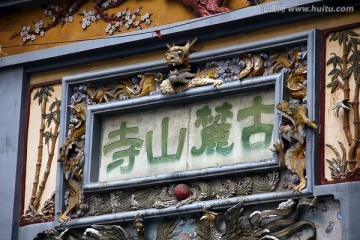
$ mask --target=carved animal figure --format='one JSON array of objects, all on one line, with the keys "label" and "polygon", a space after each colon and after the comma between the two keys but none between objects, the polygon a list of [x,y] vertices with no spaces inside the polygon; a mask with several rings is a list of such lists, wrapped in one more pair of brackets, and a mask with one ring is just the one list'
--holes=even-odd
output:
[{"label": "carved animal figure", "polygon": [[284,147],[284,143],[279,140],[278,142],[273,144],[273,148],[270,149],[270,150],[278,153],[280,158],[281,165],[286,167],[291,171],[295,173],[299,176],[300,182],[298,185],[293,188],[293,191],[297,192],[303,190],[306,186],[306,180],[304,172],[305,172],[306,168],[306,161],[305,152],[306,148],[304,143],[297,142],[289,147],[285,153]]},{"label": "carved animal figure", "polygon": [[197,39],[192,40],[194,41],[189,42],[189,40],[185,46],[171,46],[167,44],[167,46],[169,49],[165,55],[165,60],[167,64],[174,67],[176,66],[180,66],[184,67],[180,70],[176,69],[170,72],[167,79],[163,80],[160,85],[160,89],[161,93],[166,94],[171,94],[189,89],[190,88],[212,84],[215,88],[222,84],[222,80],[220,80],[209,78],[209,75],[214,76],[214,72],[216,73],[213,68],[206,70],[196,74],[190,72],[189,52],[191,47],[195,43]]},{"label": "carved animal figure", "polygon": [[304,83],[306,79],[307,67],[308,66],[303,66],[305,67],[298,68],[293,70],[293,71],[290,75],[287,80],[287,88],[290,96],[295,99],[303,100],[306,96],[307,92],[307,88],[305,84]]},{"label": "carved animal figure", "polygon": [[307,108],[305,104],[301,104],[296,102],[288,102],[282,99],[276,107],[279,111],[280,115],[282,115],[283,119],[279,130],[282,134],[282,136],[289,141],[291,141],[291,136],[297,140],[302,143],[304,143],[305,131],[305,125],[314,129],[316,129],[319,127],[315,123],[308,118],[307,113]]},{"label": "carved animal figure", "polygon": [[265,69],[263,59],[258,55],[250,55],[245,57],[244,56],[241,60],[245,63],[245,68],[238,74],[238,78],[241,79],[245,78],[246,77],[254,77],[262,75]]},{"label": "carved animal figure", "polygon": [[156,73],[144,73],[146,74],[141,74],[137,76],[140,78],[141,78],[141,80],[139,84],[139,89],[136,91],[134,91],[134,94],[138,96],[146,96],[150,94],[152,92],[156,92],[156,86],[157,82],[161,82],[163,79],[163,75],[160,73],[154,74]]},{"label": "carved animal figure", "polygon": [[218,13],[228,12],[231,10],[225,7],[222,7],[224,0],[200,0],[202,1],[194,0],[179,0],[181,3],[187,6],[192,7],[195,13],[200,16],[207,16]]},{"label": "carved animal figure", "polygon": [[[280,140],[276,143],[273,144],[273,148],[269,149],[279,154],[282,165],[287,167],[290,170],[294,172],[299,176],[300,180],[299,185],[295,186],[293,190],[296,191],[300,191],[305,188],[306,184],[306,179],[304,173],[306,168],[305,147],[305,126],[307,126],[316,129],[318,128],[316,124],[307,117],[307,110],[306,105],[295,102],[289,102],[282,100],[276,107],[279,111],[279,112],[283,117],[279,130],[283,137],[290,142],[290,146],[285,152],[284,148],[284,144]],[[292,138],[296,139],[296,142],[292,141]]]},{"label": "carved animal figure", "polygon": [[59,222],[62,223],[69,221],[71,219],[68,215],[79,203],[81,195],[82,179],[82,168],[84,161],[84,155],[83,151],[78,148],[77,145],[81,138],[85,133],[86,123],[85,125],[86,117],[86,103],[83,101],[73,106],[69,106],[75,110],[76,123],[70,128],[70,132],[63,145],[60,149],[60,153],[58,158],[58,162],[62,162],[64,169],[64,174],[67,184],[67,189],[69,193],[68,206],[64,213],[60,212],[59,218]]},{"label": "carved animal figure", "polygon": [[201,219],[209,224],[210,230],[210,240],[273,240],[288,239],[295,233],[306,228],[311,229],[311,235],[306,239],[311,240],[316,238],[316,227],[311,221],[298,221],[303,207],[315,205],[313,199],[302,199],[297,203],[293,200],[289,199],[288,201],[280,203],[278,208],[272,210],[256,211],[248,216],[245,216],[243,206],[245,201],[242,201],[233,207],[226,211],[223,218],[227,228],[223,234],[217,229],[215,224],[218,213],[210,211],[208,207],[204,208],[204,213]]},{"label": "carved animal figure", "polygon": [[101,87],[96,89],[90,85],[88,85],[86,89],[86,92],[92,101],[96,103],[109,102],[108,96],[113,97],[114,97],[112,93],[110,92],[111,88],[107,87]]},{"label": "carved animal figure", "polygon": [[271,74],[274,73],[279,72],[281,69],[286,68],[292,68],[295,63],[298,59],[298,54],[300,51],[300,49],[296,48],[295,49],[287,53],[284,53],[276,54],[270,57],[271,64],[268,72]]},{"label": "carved animal figure", "polygon": [[165,55],[165,60],[167,65],[172,66],[178,66],[183,65],[185,70],[186,69],[190,69],[189,57],[190,49],[195,43],[198,39],[196,38],[190,42],[189,41],[183,46],[178,46],[166,44],[168,48],[168,50]]}]

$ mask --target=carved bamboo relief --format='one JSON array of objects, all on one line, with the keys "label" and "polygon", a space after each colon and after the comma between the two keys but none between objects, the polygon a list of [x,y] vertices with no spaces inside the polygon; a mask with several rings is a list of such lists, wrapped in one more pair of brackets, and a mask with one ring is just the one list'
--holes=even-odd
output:
[{"label": "carved bamboo relief", "polygon": [[347,181],[357,179],[359,174],[360,159],[359,154],[360,150],[359,141],[359,133],[360,129],[359,120],[359,110],[360,52],[357,47],[360,43],[360,28],[353,28],[334,32],[330,32],[326,39],[326,61],[325,82],[326,86],[325,93],[325,121],[324,125],[325,129],[325,144],[324,148],[325,154],[325,170],[325,181]]},{"label": "carved bamboo relief", "polygon": [[54,216],[54,203],[55,181],[57,149],[60,123],[60,103],[61,88],[60,84],[54,84],[50,85],[45,85],[38,87],[32,88],[30,92],[29,114],[26,147],[27,151],[26,158],[25,186],[24,213],[21,217],[22,224],[26,224],[39,222],[52,221]]}]

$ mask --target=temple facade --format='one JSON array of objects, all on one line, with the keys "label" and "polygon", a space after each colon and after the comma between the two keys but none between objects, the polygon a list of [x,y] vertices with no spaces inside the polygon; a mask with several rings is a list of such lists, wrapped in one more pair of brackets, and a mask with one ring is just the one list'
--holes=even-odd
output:
[{"label": "temple facade", "polygon": [[0,94],[4,98],[0,106],[0,199],[0,238],[6,240],[58,239],[219,240],[281,239],[358,240],[360,232],[358,200],[360,196],[360,121],[359,101],[360,85],[360,4],[353,1],[301,0],[276,1],[268,0],[112,0],[16,1],[5,0],[0,3]]}]

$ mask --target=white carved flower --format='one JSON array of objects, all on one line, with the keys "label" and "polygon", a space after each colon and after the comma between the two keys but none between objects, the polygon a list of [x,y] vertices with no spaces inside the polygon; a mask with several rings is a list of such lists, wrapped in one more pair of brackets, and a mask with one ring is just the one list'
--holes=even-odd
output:
[{"label": "white carved flower", "polygon": [[43,37],[45,34],[44,30],[43,32],[42,30],[40,33],[40,37],[41,35]]},{"label": "white carved flower", "polygon": [[146,19],[145,24],[146,22],[147,27],[148,26],[151,24],[151,20],[150,19]]},{"label": "white carved flower", "polygon": [[107,33],[109,32],[112,25],[110,24],[112,23],[108,23],[108,24],[105,30]]},{"label": "white carved flower", "polygon": [[33,35],[31,35],[31,39],[33,42],[36,38],[36,37],[33,33]]}]

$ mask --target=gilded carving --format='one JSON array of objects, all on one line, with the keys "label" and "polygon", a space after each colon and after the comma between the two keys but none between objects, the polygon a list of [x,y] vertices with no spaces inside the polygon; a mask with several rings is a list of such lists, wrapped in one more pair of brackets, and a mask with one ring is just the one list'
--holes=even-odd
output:
[{"label": "gilded carving", "polygon": [[86,117],[86,102],[80,99],[80,101],[70,105],[71,109],[73,110],[71,122],[69,129],[69,134],[61,148],[59,156],[58,161],[62,163],[63,167],[64,177],[67,184],[66,199],[65,204],[67,209],[63,212],[60,211],[60,214],[58,219],[60,223],[63,223],[71,220],[70,214],[74,209],[85,210],[80,208],[86,208],[86,206],[81,204],[83,200],[82,189],[82,180],[83,174],[82,170],[84,162],[84,150],[83,152],[84,142],[83,137],[85,133],[86,123],[85,125]]},{"label": "gilded carving", "polygon": [[[190,66],[189,55],[190,48],[195,44],[196,39],[182,46],[168,45],[168,50],[165,56],[166,63],[171,69],[169,74],[161,73],[143,73],[134,77],[105,85],[92,83],[86,86],[81,85],[75,88],[75,94],[71,97],[73,113],[69,133],[62,148],[59,160],[63,162],[65,171],[65,178],[68,186],[67,203],[66,211],[59,218],[60,222],[65,222],[74,217],[97,215],[151,208],[164,208],[174,205],[178,207],[198,201],[213,199],[225,199],[236,196],[275,191],[280,181],[279,172],[274,172],[263,175],[252,175],[191,182],[187,183],[190,193],[185,199],[179,201],[174,192],[175,185],[154,187],[146,189],[115,191],[107,194],[94,194],[84,197],[80,190],[82,185],[83,145],[83,136],[85,132],[86,104],[94,104],[113,101],[118,101],[156,94],[168,94],[175,93],[194,87],[210,84],[215,86],[232,81],[240,81],[244,78],[271,74],[283,71],[287,80],[286,85],[289,91],[290,101],[281,101],[277,107],[282,114],[283,118],[280,130],[284,139],[289,141],[289,144],[274,144],[274,150],[279,152],[281,162],[298,175],[301,183],[294,187],[294,191],[301,191],[306,185],[305,175],[304,171],[306,167],[305,150],[305,127],[317,128],[316,124],[307,117],[306,100],[306,49],[302,47],[291,48],[286,51],[252,54],[209,62],[194,72]],[[241,120],[241,113],[237,118]],[[76,210],[81,213],[75,215]],[[289,117],[289,121],[284,119]]]}]

